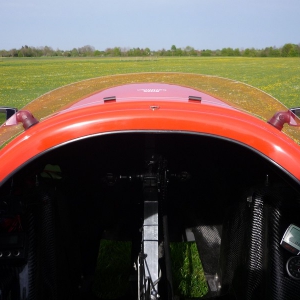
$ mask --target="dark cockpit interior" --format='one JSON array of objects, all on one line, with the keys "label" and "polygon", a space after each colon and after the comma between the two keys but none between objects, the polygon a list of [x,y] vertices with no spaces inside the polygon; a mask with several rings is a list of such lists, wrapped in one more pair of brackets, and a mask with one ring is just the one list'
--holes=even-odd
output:
[{"label": "dark cockpit interior", "polygon": [[[300,188],[298,183],[280,167],[260,153],[237,142],[214,136],[180,132],[122,132],[88,137],[72,141],[39,155],[15,172],[0,188],[0,299],[160,299],[296,299],[300,293],[300,281],[287,270],[286,263],[294,255],[279,245],[289,224],[300,224]],[[193,253],[197,256],[194,261],[187,253]],[[190,288],[182,288],[183,283],[190,284]],[[187,274],[193,274],[194,278],[187,280]],[[189,271],[181,273],[184,268]]]}]

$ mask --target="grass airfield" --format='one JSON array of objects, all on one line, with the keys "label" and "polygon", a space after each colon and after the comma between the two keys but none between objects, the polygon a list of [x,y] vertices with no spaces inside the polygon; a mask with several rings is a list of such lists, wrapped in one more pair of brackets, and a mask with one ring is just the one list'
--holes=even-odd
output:
[{"label": "grass airfield", "polygon": [[234,57],[169,57],[131,58],[127,57],[113,58],[59,58],[0,58],[0,106],[11,106],[20,108],[40,96],[52,90],[65,85],[87,79],[108,75],[145,72],[180,72],[201,74],[219,76],[243,82],[260,89],[276,98],[289,107],[300,106],[300,58],[256,58]]}]

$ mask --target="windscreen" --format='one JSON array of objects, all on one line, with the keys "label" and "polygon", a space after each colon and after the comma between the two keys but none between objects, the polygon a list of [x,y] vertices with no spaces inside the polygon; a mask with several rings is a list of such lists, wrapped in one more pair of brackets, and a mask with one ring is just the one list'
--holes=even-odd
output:
[{"label": "windscreen", "polygon": [[[270,95],[252,86],[236,81],[215,76],[183,73],[135,73],[130,74],[107,76],[86,80],[65,86],[45,94],[39,97],[24,107],[23,109],[28,110],[39,120],[57,112],[96,92],[117,86],[134,83],[147,83],[152,82],[173,84],[187,87],[204,92],[223,101],[225,103],[237,109],[245,111],[267,122],[277,112],[285,112],[289,109]],[[23,131],[22,124],[8,126],[2,125],[0,128],[0,145],[4,145],[15,136]],[[300,145],[300,138],[299,127],[300,121],[297,116],[292,115],[292,119],[291,126],[285,125],[282,131],[289,136]]]}]

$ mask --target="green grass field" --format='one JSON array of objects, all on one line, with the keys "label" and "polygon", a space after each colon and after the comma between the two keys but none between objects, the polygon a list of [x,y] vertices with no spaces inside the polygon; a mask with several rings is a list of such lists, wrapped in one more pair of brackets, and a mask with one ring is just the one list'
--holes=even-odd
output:
[{"label": "green grass field", "polygon": [[107,75],[146,72],[184,72],[219,76],[236,80],[252,85],[272,95],[289,107],[300,106],[300,58],[255,58],[233,57],[184,57],[168,58],[158,57],[149,59],[139,58],[135,59],[119,58],[0,58],[0,65],[1,74],[0,79],[0,105],[13,106],[21,108],[26,104],[41,95],[58,87],[86,79]]}]

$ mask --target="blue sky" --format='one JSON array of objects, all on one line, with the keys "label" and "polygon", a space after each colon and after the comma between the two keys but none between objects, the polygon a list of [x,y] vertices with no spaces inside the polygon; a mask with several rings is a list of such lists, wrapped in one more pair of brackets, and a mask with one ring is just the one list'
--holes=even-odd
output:
[{"label": "blue sky", "polygon": [[262,48],[269,46],[281,47],[286,43],[300,44],[300,0],[155,0],[148,1],[140,0],[86,0],[82,1],[66,0],[62,1],[56,0],[47,1],[41,0],[0,0],[0,49],[6,49],[19,48],[24,45],[38,47],[47,45],[55,49],[69,50],[87,45],[93,46],[100,51],[110,47],[141,48],[149,47],[151,50],[170,49],[173,44],[181,48],[191,46],[197,49],[210,49],[214,50],[228,47],[245,49],[249,47]]}]

